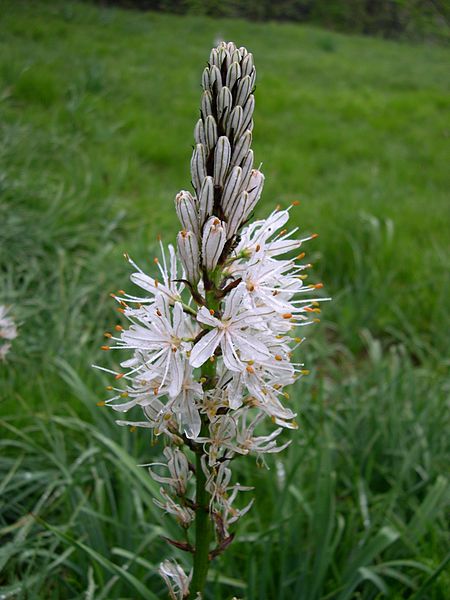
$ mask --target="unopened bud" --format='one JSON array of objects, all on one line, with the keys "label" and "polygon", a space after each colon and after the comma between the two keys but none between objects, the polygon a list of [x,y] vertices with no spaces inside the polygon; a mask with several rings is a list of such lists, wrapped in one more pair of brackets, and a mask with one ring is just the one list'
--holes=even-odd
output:
[{"label": "unopened bud", "polygon": [[233,62],[229,68],[227,73],[226,80],[226,86],[231,90],[232,90],[237,81],[240,79],[241,75],[241,70],[240,66],[238,62]]},{"label": "unopened bud", "polygon": [[191,284],[196,285],[200,277],[199,260],[200,262],[199,249],[197,239],[194,233],[190,231],[182,231],[178,233],[177,240],[178,251],[185,271],[186,278]]},{"label": "unopened bud", "polygon": [[202,96],[201,103],[201,112],[204,120],[207,116],[212,115],[212,96],[210,92],[208,91],[204,91]]},{"label": "unopened bud", "polygon": [[244,106],[252,90],[250,76],[247,75],[240,80],[237,91],[236,98],[236,102],[235,100],[236,105]]},{"label": "unopened bud", "polygon": [[248,204],[246,208],[245,218],[247,218],[251,212],[255,207],[260,198],[263,189],[265,176],[258,170],[253,170],[248,187]]},{"label": "unopened bud", "polygon": [[241,62],[243,57],[239,49],[235,48],[235,49],[231,54],[231,63],[236,62],[240,63]]},{"label": "unopened bud", "polygon": [[220,66],[219,63],[219,57],[218,50],[215,48],[214,47],[211,51],[209,59],[209,62],[210,66],[214,65],[218,67]]},{"label": "unopened bud", "polygon": [[204,128],[206,145],[209,150],[213,149],[216,144],[218,135],[217,132],[217,125],[214,117],[210,115],[207,118],[205,122]]},{"label": "unopened bud", "polygon": [[207,66],[203,71],[202,76],[202,86],[204,91],[208,91],[209,90],[211,86],[210,74],[210,70]]},{"label": "unopened bud", "polygon": [[248,99],[243,108],[243,115],[240,130],[238,133],[238,136],[242,135],[242,133],[248,129],[252,130],[253,128],[252,122],[253,114],[255,106],[255,101],[254,96],[255,95],[251,94]]},{"label": "unopened bud", "polygon": [[249,202],[248,197],[248,193],[244,190],[229,206],[229,213],[227,216],[227,239],[231,239],[236,233],[241,224],[245,221],[246,215],[249,214],[248,207]]},{"label": "unopened bud", "polygon": [[236,106],[231,112],[227,122],[227,125],[226,129],[228,137],[234,140],[236,140],[238,136],[238,132],[240,129],[243,117],[243,110],[241,106]]},{"label": "unopened bud", "polygon": [[222,186],[226,176],[230,162],[231,156],[231,148],[229,140],[226,136],[221,136],[218,140],[216,145],[214,159],[214,181],[216,185]]},{"label": "unopened bud", "polygon": [[194,131],[194,135],[195,143],[197,144],[201,144],[205,145],[206,144],[206,140],[204,127],[203,120],[199,119],[196,124]]},{"label": "unopened bud", "polygon": [[191,231],[197,236],[199,232],[198,216],[194,199],[190,193],[183,190],[176,195],[175,202],[176,211],[179,219],[184,229],[188,231]]},{"label": "unopened bud", "polygon": [[221,255],[226,241],[226,225],[216,217],[212,215],[205,224],[203,232],[202,247],[202,253],[203,265],[209,272],[214,270]]},{"label": "unopened bud", "polygon": [[231,206],[238,195],[241,184],[242,170],[239,166],[233,167],[226,180],[223,191],[221,202],[222,209],[225,215],[228,217]]},{"label": "unopened bud", "polygon": [[247,53],[243,59],[241,64],[242,72],[242,77],[248,76],[251,74],[252,70],[254,67],[254,61],[252,53]]},{"label": "unopened bud", "polygon": [[191,170],[192,182],[197,192],[201,189],[202,183],[207,174],[206,167],[206,157],[205,146],[202,144],[197,144],[192,156],[191,163]]},{"label": "unopened bud", "polygon": [[223,86],[222,81],[222,76],[220,71],[219,68],[214,65],[213,65],[210,70],[210,86],[213,93],[217,95],[219,93]]},{"label": "unopened bud", "polygon": [[254,154],[252,150],[250,150],[242,163],[242,171],[241,190],[248,190],[249,185],[253,170]]},{"label": "unopened bud", "polygon": [[234,165],[240,166],[244,158],[247,154],[250,148],[252,141],[252,135],[251,131],[246,131],[239,139],[233,151],[231,160],[231,164]]},{"label": "unopened bud", "polygon": [[203,224],[207,218],[211,216],[213,212],[214,200],[214,182],[212,176],[207,176],[204,180],[200,191],[198,199],[199,211],[199,224],[201,228]]},{"label": "unopened bud", "polygon": [[220,91],[217,98],[217,112],[219,123],[225,121],[231,109],[233,101],[231,92],[228,87],[224,86]]}]

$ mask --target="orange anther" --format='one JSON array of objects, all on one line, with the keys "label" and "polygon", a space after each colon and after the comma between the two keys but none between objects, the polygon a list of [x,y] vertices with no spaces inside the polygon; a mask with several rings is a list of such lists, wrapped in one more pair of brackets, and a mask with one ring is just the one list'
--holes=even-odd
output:
[{"label": "orange anther", "polygon": [[215,314],[215,311],[212,309],[209,310],[209,311],[212,316]]},{"label": "orange anther", "polygon": [[290,319],[292,318],[292,314],[290,313],[284,313],[286,314],[282,314],[282,318],[286,319]]},{"label": "orange anther", "polygon": [[106,345],[105,345],[101,346],[101,348],[102,350],[106,351],[110,350],[110,347]]},{"label": "orange anther", "polygon": [[123,331],[123,327],[121,325],[117,325],[113,328],[117,331]]},{"label": "orange anther", "polygon": [[257,244],[255,248],[255,251],[258,252],[259,252],[260,248],[261,248],[260,244]]},{"label": "orange anther", "polygon": [[247,372],[253,374],[255,371],[253,367],[249,365],[246,368]]},{"label": "orange anther", "polygon": [[275,355],[275,357],[274,357],[276,361],[282,361],[282,356],[280,355]]},{"label": "orange anther", "polygon": [[310,238],[310,239],[314,239],[318,237],[320,235],[317,233],[315,233],[311,235]]},{"label": "orange anther", "polygon": [[122,373],[120,373],[116,375],[115,378],[117,380],[118,380],[124,377],[124,374]]},{"label": "orange anther", "polygon": [[296,200],[292,202],[291,205],[294,206],[299,206],[300,202],[301,201]]},{"label": "orange anther", "polygon": [[100,401],[95,404],[99,407],[102,407],[106,405],[106,402],[104,401]]},{"label": "orange anther", "polygon": [[300,260],[304,258],[306,254],[307,253],[304,252],[300,253],[297,257],[296,255],[296,260]]},{"label": "orange anther", "polygon": [[108,332],[105,332],[104,335],[104,337],[109,338],[113,337],[112,336],[112,334]]},{"label": "orange anther", "polygon": [[156,256],[153,260],[154,263],[157,264],[159,263],[159,260]]}]

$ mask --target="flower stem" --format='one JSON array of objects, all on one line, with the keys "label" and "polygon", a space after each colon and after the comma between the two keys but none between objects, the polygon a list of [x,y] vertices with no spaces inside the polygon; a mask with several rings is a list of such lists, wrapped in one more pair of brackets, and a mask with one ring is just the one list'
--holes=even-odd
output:
[{"label": "flower stem", "polygon": [[202,454],[198,453],[196,457],[196,503],[197,507],[196,511],[195,530],[195,551],[193,565],[193,577],[191,585],[192,597],[195,598],[198,592],[203,595],[209,564],[209,544],[211,536],[211,526],[209,514],[209,495],[205,488],[206,478],[202,468],[201,461]]},{"label": "flower stem", "polygon": [[[202,460],[203,452],[196,453],[196,507],[195,530],[195,550],[193,564],[193,576],[190,588],[192,593],[190,597],[195,599],[198,592],[203,596],[209,565],[209,546],[212,535],[212,524],[210,519],[209,506],[209,502],[210,496],[206,489],[206,476],[202,467]],[[216,364],[214,359],[205,363],[202,367],[202,376],[205,380],[204,390],[212,389],[215,383],[214,380],[216,373]],[[217,312],[221,302],[216,298],[213,291],[207,291],[206,296],[207,307]],[[204,419],[202,426],[201,436],[208,436],[209,432],[208,425]]]}]

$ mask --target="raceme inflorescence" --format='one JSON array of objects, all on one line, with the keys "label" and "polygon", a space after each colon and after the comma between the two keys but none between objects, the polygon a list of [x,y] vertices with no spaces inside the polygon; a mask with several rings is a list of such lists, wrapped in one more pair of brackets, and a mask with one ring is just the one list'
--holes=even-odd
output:
[{"label": "raceme inflorescence", "polygon": [[302,365],[293,361],[293,350],[303,341],[294,330],[317,321],[318,301],[309,295],[322,284],[306,285],[304,254],[298,249],[315,234],[296,239],[297,228],[286,230],[290,210],[275,209],[266,219],[250,221],[263,189],[264,175],[254,164],[252,145],[255,76],[254,56],[243,47],[223,42],[211,51],[207,67],[203,70],[200,118],[195,127],[191,168],[193,192],[181,191],[175,197],[175,209],[182,226],[175,245],[165,250],[161,242],[161,256],[155,259],[155,275],[147,275],[127,256],[134,270],[130,280],[144,291],[139,297],[122,291],[113,295],[129,325],[117,325],[104,350],[118,349],[132,352],[117,371],[102,369],[114,375],[116,383],[108,388],[114,393],[104,403],[123,414],[139,405],[143,416],[140,421],[118,420],[117,424],[151,428],[154,437],[164,437],[165,445],[161,462],[150,465],[150,474],[161,486],[158,506],[172,515],[185,531],[184,542],[172,541],[174,545],[193,554],[193,568],[188,575],[177,562],[165,560],[159,570],[168,586],[171,599],[202,598],[209,562],[226,549],[233,539],[232,525],[251,508],[252,501],[238,502],[239,492],[252,489],[233,482],[232,461],[240,455],[261,455],[282,451],[290,442],[276,443],[284,428],[296,428],[295,414],[289,406],[286,388],[307,372]]}]

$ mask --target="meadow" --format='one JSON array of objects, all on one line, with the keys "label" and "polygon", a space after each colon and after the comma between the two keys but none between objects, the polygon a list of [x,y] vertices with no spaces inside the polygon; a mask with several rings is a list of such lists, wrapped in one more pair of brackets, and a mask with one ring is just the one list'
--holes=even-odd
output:
[{"label": "meadow", "polygon": [[178,537],[172,522],[152,504],[159,487],[142,467],[162,451],[161,443],[151,447],[147,434],[116,427],[112,413],[97,405],[109,381],[91,368],[92,363],[108,364],[100,349],[104,332],[119,320],[109,292],[131,287],[124,251],[151,272],[159,235],[172,242],[178,229],[172,200],[178,191],[189,187],[189,163],[200,94],[200,76],[211,46],[219,39],[231,39],[253,51],[258,72],[254,140],[256,163],[262,162],[267,181],[257,217],[299,199],[301,205],[292,211],[292,223],[320,236],[307,247],[315,282],[322,281],[332,301],[324,307],[321,324],[308,331],[301,358],[312,373],[291,391],[291,402],[299,414],[300,427],[287,451],[268,460],[268,471],[247,458],[238,463],[239,482],[254,486],[255,505],[239,525],[236,540],[210,571],[208,600],[352,600],[399,599],[446,600],[450,587],[448,541],[449,471],[448,350],[449,312],[448,240],[449,222],[449,48],[344,35],[306,26],[133,12],[70,2],[0,2],[0,304],[10,304],[20,330],[5,364],[0,362],[0,598],[27,600],[164,598],[164,586],[155,570],[162,558],[174,555],[188,566],[182,552],[168,546],[161,536]]}]

